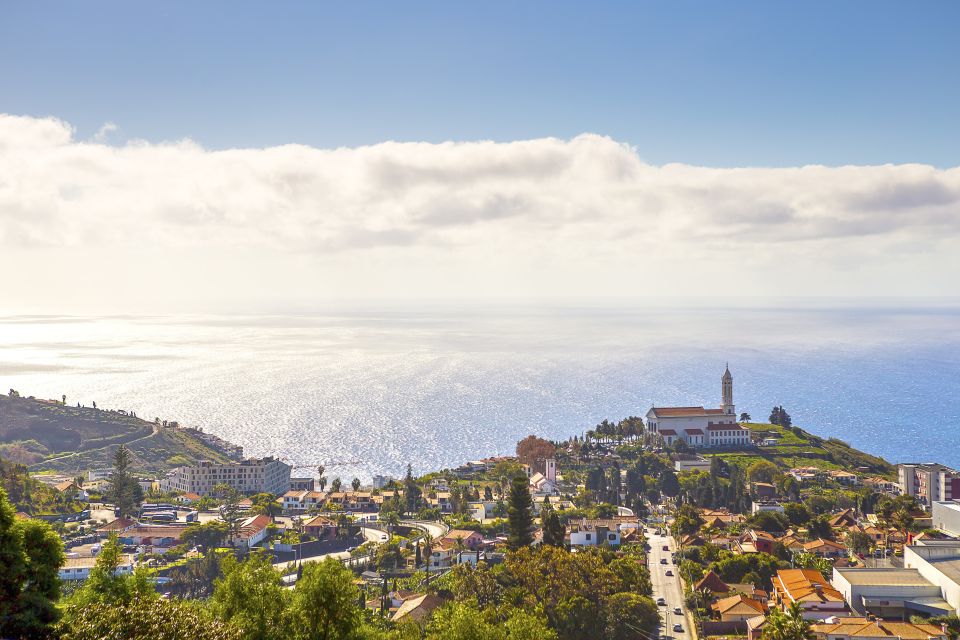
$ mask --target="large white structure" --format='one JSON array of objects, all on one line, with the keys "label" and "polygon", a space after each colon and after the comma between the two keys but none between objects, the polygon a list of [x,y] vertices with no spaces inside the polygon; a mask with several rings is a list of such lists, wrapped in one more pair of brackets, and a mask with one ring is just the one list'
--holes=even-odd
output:
[{"label": "large white structure", "polygon": [[947,501],[960,497],[960,472],[941,464],[935,463],[900,463],[898,467],[898,480],[902,494],[916,497],[919,502],[927,507],[938,501]]},{"label": "large white structure", "polygon": [[922,543],[906,546],[904,550],[903,562],[905,568],[917,569],[924,578],[940,588],[942,599],[946,601],[955,614],[960,614],[960,542],[953,540],[926,540]]},{"label": "large white structure", "polygon": [[733,399],[733,379],[728,367],[721,377],[722,397],[720,408],[708,409],[701,406],[689,407],[653,407],[646,413],[647,427],[648,431],[659,434],[667,445],[671,445],[678,440],[682,440],[692,447],[744,447],[751,443],[750,430],[738,424]]},{"label": "large white structure", "polygon": [[196,466],[175,468],[159,483],[163,491],[177,491],[205,496],[211,495],[218,484],[225,484],[242,493],[266,493],[281,495],[287,492],[290,482],[291,466],[273,457],[267,457],[259,459],[248,459],[240,462],[221,464],[203,460]]},{"label": "large white structure", "polygon": [[951,536],[960,537],[960,501],[956,500],[948,501],[935,501],[932,506],[932,523],[933,527]]}]

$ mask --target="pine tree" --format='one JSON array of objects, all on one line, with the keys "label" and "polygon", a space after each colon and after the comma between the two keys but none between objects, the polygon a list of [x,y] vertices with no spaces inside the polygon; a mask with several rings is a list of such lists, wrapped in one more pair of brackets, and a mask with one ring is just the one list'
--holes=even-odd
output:
[{"label": "pine tree", "polygon": [[121,517],[134,515],[143,499],[143,491],[137,480],[130,474],[131,457],[129,451],[124,445],[120,445],[114,455],[114,470],[110,478],[110,488],[107,493],[107,498],[113,502]]},{"label": "pine tree", "polygon": [[559,547],[565,547],[565,528],[561,521],[559,516],[550,505],[547,497],[545,497],[540,513],[543,536],[543,544]]},{"label": "pine tree", "polygon": [[508,517],[509,529],[508,546],[514,550],[526,547],[533,543],[533,533],[532,500],[528,489],[529,481],[524,475],[518,475],[512,479],[509,498]]},{"label": "pine tree", "polygon": [[770,424],[779,425],[781,424],[781,412],[782,408],[778,406],[774,406],[772,410],[769,419]]},{"label": "pine tree", "polygon": [[416,513],[420,507],[422,492],[415,480],[412,473],[412,466],[408,463],[406,475],[404,481],[404,497],[406,504],[406,511],[409,513]]}]

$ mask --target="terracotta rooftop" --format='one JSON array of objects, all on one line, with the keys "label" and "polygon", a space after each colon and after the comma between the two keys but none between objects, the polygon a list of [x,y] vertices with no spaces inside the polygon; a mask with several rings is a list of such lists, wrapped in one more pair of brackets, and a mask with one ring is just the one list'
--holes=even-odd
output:
[{"label": "terracotta rooftop", "polygon": [[695,407],[654,407],[650,410],[658,417],[689,417],[715,415],[721,415],[724,413],[722,409],[706,409],[700,405]]}]

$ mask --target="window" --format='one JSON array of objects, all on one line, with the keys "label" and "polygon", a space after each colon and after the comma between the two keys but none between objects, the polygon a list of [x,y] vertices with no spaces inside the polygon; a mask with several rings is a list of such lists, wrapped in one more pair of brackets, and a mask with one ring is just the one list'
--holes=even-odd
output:
[{"label": "window", "polygon": [[585,537],[585,538],[587,541],[591,541],[591,534],[587,533]]}]

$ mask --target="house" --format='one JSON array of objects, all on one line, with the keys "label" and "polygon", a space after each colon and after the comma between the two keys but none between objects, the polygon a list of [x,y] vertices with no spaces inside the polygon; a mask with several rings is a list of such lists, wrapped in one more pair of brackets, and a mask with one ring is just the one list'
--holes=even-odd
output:
[{"label": "house", "polygon": [[758,615],[764,615],[766,612],[766,606],[761,602],[745,595],[741,594],[737,594],[720,600],[712,605],[711,609],[721,622],[744,622],[749,619]]},{"label": "house", "polygon": [[766,627],[768,618],[764,615],[760,615],[749,619],[746,622],[747,631],[746,632],[746,636],[747,640],[761,640],[763,635],[764,628]]},{"label": "house", "polygon": [[183,534],[187,530],[187,525],[159,525],[147,525],[137,524],[118,533],[118,538],[121,543],[134,546],[145,545],[166,549],[178,545]]},{"label": "house", "polygon": [[778,540],[784,547],[788,551],[792,553],[804,552],[804,543],[798,539],[795,535],[788,534]]},{"label": "house", "polygon": [[233,546],[253,547],[267,537],[268,533],[268,527],[272,522],[271,518],[265,515],[261,514],[246,519],[241,523],[239,534],[231,540]]},{"label": "house", "polygon": [[429,505],[434,508],[438,508],[443,513],[451,513],[453,510],[453,505],[451,501],[451,493],[448,491],[440,491],[435,494],[435,496],[429,496],[425,499]]},{"label": "house", "polygon": [[434,610],[444,604],[444,600],[438,596],[433,594],[425,594],[418,597],[405,600],[398,610],[393,615],[391,619],[394,623],[406,621],[412,622],[422,626],[426,624]]},{"label": "house", "polygon": [[320,540],[336,537],[337,531],[337,522],[327,517],[318,515],[306,522],[303,526],[304,532],[309,535],[313,536]]},{"label": "house", "polygon": [[312,477],[291,477],[289,480],[288,489],[291,491],[315,491],[316,480]]},{"label": "house", "polygon": [[724,594],[730,592],[730,588],[714,571],[710,570],[705,574],[701,580],[696,583],[695,588],[696,591],[700,591],[707,590],[714,594]]},{"label": "house", "polygon": [[174,500],[175,502],[186,505],[191,505],[199,501],[202,497],[197,494],[192,492],[186,492],[182,494],[175,497]]},{"label": "house", "polygon": [[853,617],[838,617],[829,619],[811,626],[811,630],[815,635],[817,640],[874,640],[887,638],[891,640],[946,640],[948,636],[940,625],[926,624],[915,624],[899,621],[889,621],[875,618]]},{"label": "house", "polygon": [[469,530],[453,529],[441,538],[439,542],[442,547],[457,547],[461,545],[467,549],[474,550],[481,546],[483,541],[483,536],[478,532]]},{"label": "house", "polygon": [[88,492],[72,481],[67,480],[54,485],[54,488],[59,492],[66,495],[71,498],[76,500],[85,501],[89,499]]},{"label": "house", "polygon": [[675,454],[674,461],[674,469],[676,472],[691,471],[709,471],[711,467],[711,461],[699,455],[681,454]]},{"label": "house", "polygon": [[856,486],[860,484],[860,479],[858,475],[847,471],[839,470],[832,470],[827,473],[833,480],[844,486]]},{"label": "house", "polygon": [[874,477],[863,480],[863,484],[871,488],[876,492],[895,496],[899,494],[899,485],[896,483],[880,477]]},{"label": "house", "polygon": [[832,528],[837,528],[849,527],[856,525],[858,521],[854,510],[849,508],[841,511],[830,518],[829,522]]},{"label": "house", "polygon": [[819,556],[825,558],[835,558],[848,555],[847,548],[843,545],[833,541],[820,538],[803,544],[803,548],[804,552]]},{"label": "house", "polygon": [[613,520],[591,520],[584,518],[579,521],[572,521],[566,526],[570,546],[593,546],[604,543],[614,546],[620,546],[620,522]]},{"label": "house", "polygon": [[753,502],[751,509],[751,513],[754,514],[765,511],[769,511],[779,513],[784,513],[784,508],[782,504],[775,500],[757,500]]},{"label": "house", "polygon": [[772,553],[777,540],[775,536],[765,531],[755,530],[751,529],[741,535],[740,542],[741,553]]},{"label": "house", "polygon": [[767,499],[774,499],[778,496],[776,486],[774,484],[762,482],[754,482],[750,484],[750,488],[753,495],[762,500]]},{"label": "house", "polygon": [[133,519],[125,517],[120,517],[98,528],[97,532],[102,535],[108,535],[112,533],[116,533],[119,534],[132,528],[137,525],[137,521]]},{"label": "house", "polygon": [[822,619],[848,612],[845,600],[842,594],[827,581],[819,571],[810,569],[789,569],[778,571],[773,580],[773,603],[785,612],[794,601],[801,605],[804,619]]},{"label": "house", "polygon": [[[90,572],[96,564],[97,558],[91,557],[80,557],[76,558],[67,558],[57,573],[61,581],[79,581],[86,580],[89,576]],[[132,573],[134,568],[134,556],[127,554],[120,556],[119,563],[113,575],[128,575]]]}]

